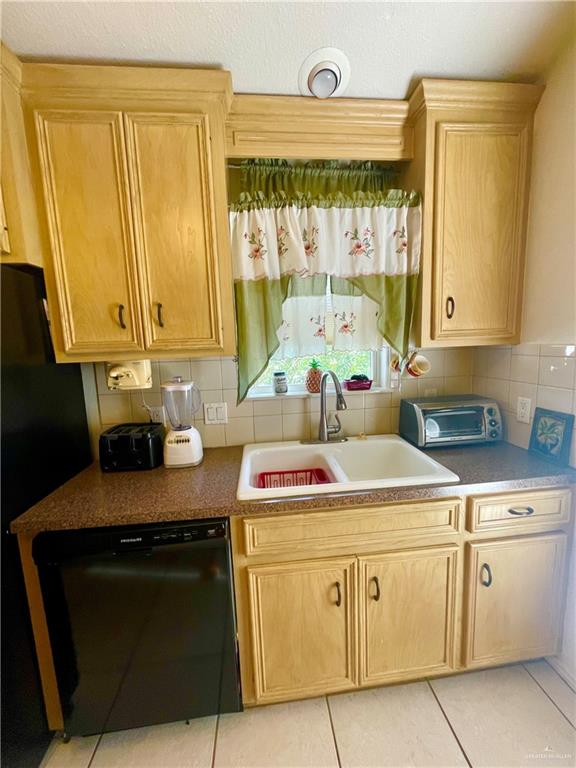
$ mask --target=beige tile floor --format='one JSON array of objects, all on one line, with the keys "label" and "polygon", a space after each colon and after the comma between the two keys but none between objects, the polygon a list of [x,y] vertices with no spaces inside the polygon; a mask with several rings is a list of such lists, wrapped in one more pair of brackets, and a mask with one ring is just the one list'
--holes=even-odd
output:
[{"label": "beige tile floor", "polygon": [[85,738],[74,738],[67,744],[54,740],[40,768],[391,768],[457,767],[490,768],[576,766],[576,695],[545,660],[432,680],[252,709],[240,713],[157,726]]}]

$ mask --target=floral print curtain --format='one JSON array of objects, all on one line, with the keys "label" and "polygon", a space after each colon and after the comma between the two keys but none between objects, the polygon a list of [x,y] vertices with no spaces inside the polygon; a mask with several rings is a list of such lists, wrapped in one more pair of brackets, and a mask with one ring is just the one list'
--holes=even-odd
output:
[{"label": "floral print curtain", "polygon": [[[256,175],[259,189],[241,195],[231,209],[230,220],[236,305],[239,360],[239,403],[244,399],[249,389],[265,369],[271,356],[278,348],[285,357],[320,354],[326,351],[326,325],[333,329],[332,347],[337,350],[380,349],[384,340],[402,356],[406,355],[415,301],[420,257],[421,208],[418,194],[394,189],[374,190],[375,184],[384,182],[368,164],[343,175],[340,169],[313,167],[315,191],[294,189],[294,184],[305,187],[305,168],[296,170],[297,179],[289,182],[279,180],[280,175],[291,177],[290,169],[283,165],[269,165],[277,191],[264,192],[267,167],[257,164],[248,168]],[[340,174],[342,191],[317,192],[325,179],[331,190],[335,183],[333,173]],[[373,190],[353,189],[363,182]],[[277,189],[283,182],[290,192]]]}]

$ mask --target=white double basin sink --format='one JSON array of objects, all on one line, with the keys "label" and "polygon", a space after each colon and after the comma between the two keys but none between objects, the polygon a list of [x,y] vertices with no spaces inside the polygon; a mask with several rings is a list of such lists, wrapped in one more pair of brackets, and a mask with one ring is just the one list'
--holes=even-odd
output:
[{"label": "white double basin sink", "polygon": [[[312,495],[342,493],[405,486],[445,484],[460,481],[457,475],[412,445],[396,435],[385,435],[348,439],[347,443],[305,444],[298,442],[284,442],[246,445],[244,449],[237,493],[238,500],[267,500],[298,496],[303,497]],[[294,484],[283,487],[276,476],[269,476],[268,482],[274,487],[259,487],[258,479],[261,473],[277,473],[292,470],[293,476],[288,480]],[[309,475],[312,469],[323,470],[328,481],[320,484],[301,484]]]}]

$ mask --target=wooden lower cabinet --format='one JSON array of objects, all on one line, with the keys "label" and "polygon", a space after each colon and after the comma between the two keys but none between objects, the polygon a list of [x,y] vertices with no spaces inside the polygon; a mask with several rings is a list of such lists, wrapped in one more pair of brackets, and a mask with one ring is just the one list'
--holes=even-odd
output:
[{"label": "wooden lower cabinet", "polygon": [[468,543],[467,582],[467,612],[465,642],[465,663],[467,667],[483,666],[557,654],[560,640],[567,538],[566,533],[553,533],[539,536]]},{"label": "wooden lower cabinet", "polygon": [[[570,487],[532,490],[366,508],[232,519],[243,695],[248,706],[454,673],[558,654],[560,648],[572,506]],[[469,512],[467,530],[462,529],[460,511],[464,501]]]},{"label": "wooden lower cabinet", "polygon": [[458,546],[394,552],[359,558],[360,648],[360,684],[373,684],[434,672],[448,671],[454,668],[455,608],[456,599]]},{"label": "wooden lower cabinet", "polygon": [[257,701],[273,701],[346,689],[356,685],[355,640],[355,588],[356,558],[350,557],[250,567],[248,573],[255,687]]}]

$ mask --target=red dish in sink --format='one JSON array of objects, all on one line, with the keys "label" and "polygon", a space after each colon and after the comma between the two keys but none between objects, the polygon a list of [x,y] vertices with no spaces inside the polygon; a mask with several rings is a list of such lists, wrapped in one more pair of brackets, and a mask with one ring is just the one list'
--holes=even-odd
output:
[{"label": "red dish in sink", "polygon": [[262,472],[257,475],[257,488],[279,488],[332,483],[332,479],[325,470],[318,468],[310,469]]}]

